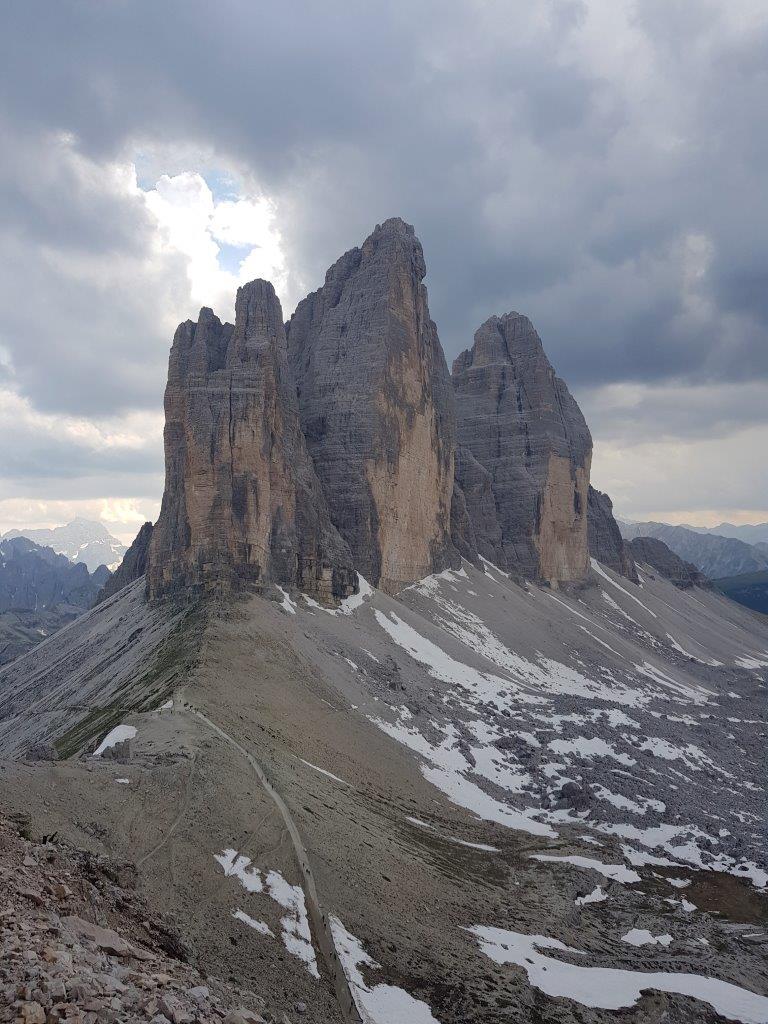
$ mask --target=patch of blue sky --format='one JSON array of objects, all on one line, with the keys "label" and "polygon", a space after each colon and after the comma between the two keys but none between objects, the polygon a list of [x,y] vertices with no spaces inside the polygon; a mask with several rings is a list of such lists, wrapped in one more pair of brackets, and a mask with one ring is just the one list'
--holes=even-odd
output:
[{"label": "patch of blue sky", "polygon": [[249,254],[254,246],[248,245],[240,246],[223,243],[219,243],[218,261],[219,267],[225,271],[237,275],[239,272],[241,263]]}]

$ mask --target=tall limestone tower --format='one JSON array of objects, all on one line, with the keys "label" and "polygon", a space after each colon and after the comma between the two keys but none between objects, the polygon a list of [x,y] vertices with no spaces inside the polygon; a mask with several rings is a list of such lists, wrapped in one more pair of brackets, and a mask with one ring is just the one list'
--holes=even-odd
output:
[{"label": "tall limestone tower", "polygon": [[478,552],[511,574],[557,585],[586,579],[589,567],[587,516],[592,440],[583,416],[564,382],[557,377],[545,354],[540,339],[528,318],[515,312],[491,317],[476,332],[473,346],[454,361],[452,377],[456,396],[457,438],[456,476],[463,493]]},{"label": "tall limestone tower", "polygon": [[288,326],[289,360],[297,388],[302,428],[335,526],[350,548],[356,568],[375,586],[393,593],[405,585],[459,561],[450,539],[450,514],[454,472],[454,422],[451,383],[435,325],[430,318],[423,280],[426,270],[422,249],[412,227],[397,217],[378,225],[361,247],[350,250],[329,269],[323,286],[300,303]]},{"label": "tall limestone tower", "polygon": [[235,324],[222,323],[209,309],[202,309],[197,323],[186,321],[177,329],[170,356],[168,381],[165,397],[165,441],[166,481],[160,517],[152,535],[146,572],[149,599],[175,595],[227,591],[244,584],[262,587],[274,582],[295,586],[326,599],[345,596],[357,586],[350,551],[333,526],[300,429],[295,391],[288,371],[285,333],[280,304],[270,283],[258,279],[238,289]]}]

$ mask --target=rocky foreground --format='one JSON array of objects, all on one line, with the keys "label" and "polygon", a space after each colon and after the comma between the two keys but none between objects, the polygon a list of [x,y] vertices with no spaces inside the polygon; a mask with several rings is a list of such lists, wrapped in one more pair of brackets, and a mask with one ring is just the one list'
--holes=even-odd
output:
[{"label": "rocky foreground", "polygon": [[[62,1020],[74,1024],[227,1024],[290,1024],[288,1014],[271,1011],[260,996],[200,973],[183,962],[188,952],[176,930],[153,914],[136,891],[134,868],[77,850],[56,836],[31,841],[23,814],[15,820],[0,816],[0,885],[3,894],[0,912],[0,1021],[22,1024],[53,1024]],[[308,1008],[300,1002],[294,1008],[297,1020]]]}]

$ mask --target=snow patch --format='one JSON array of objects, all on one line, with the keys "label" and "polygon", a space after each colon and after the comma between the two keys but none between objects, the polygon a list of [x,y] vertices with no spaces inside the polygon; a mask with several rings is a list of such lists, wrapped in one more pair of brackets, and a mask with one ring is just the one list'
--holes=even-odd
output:
[{"label": "snow patch", "polygon": [[633,928],[621,937],[623,942],[627,943],[634,946],[640,946],[652,944],[659,944],[667,947],[673,940],[671,935],[667,934],[662,934],[655,937],[649,930]]},{"label": "snow patch", "polygon": [[612,880],[627,884],[631,884],[641,881],[639,874],[623,865],[615,864],[606,864],[598,860],[577,855],[562,856],[543,854],[532,854],[529,859],[545,862],[566,863],[587,870],[593,870]]},{"label": "snow patch", "polygon": [[602,902],[608,898],[608,894],[604,892],[601,886],[598,886],[588,894],[576,898],[575,903],[577,906],[581,905],[585,905],[597,902]]},{"label": "snow patch", "polygon": [[137,734],[137,729],[131,725],[120,724],[111,730],[104,738],[93,753],[94,757],[101,756],[104,751],[124,741],[133,739]]},{"label": "snow patch", "polygon": [[345,928],[341,920],[333,915],[329,915],[329,923],[336,948],[356,1006],[364,1024],[435,1024],[440,1024],[427,1003],[414,998],[402,988],[386,984],[367,985],[359,968],[363,966],[376,970],[381,966],[365,950],[361,942]]},{"label": "snow patch", "polygon": [[330,772],[303,759],[304,758],[298,758],[303,764],[312,769],[346,786],[350,786],[351,784]]},{"label": "snow patch", "polygon": [[256,920],[241,910],[239,909],[232,914],[233,918],[238,920],[265,936],[275,937],[274,933],[268,925],[262,921]]},{"label": "snow patch", "polygon": [[576,956],[585,956],[584,952],[567,946],[558,940],[540,935],[527,935],[499,928],[475,926],[468,930],[476,937],[483,953],[498,964],[515,964],[526,971],[529,983],[551,997],[567,997],[586,1006],[614,1010],[636,1005],[643,991],[650,989],[687,996],[707,1003],[723,1016],[747,1024],[766,1024],[768,1020],[768,998],[726,982],[701,975],[659,972],[647,972],[572,964],[541,953],[541,949],[557,950]]},{"label": "snow patch", "polygon": [[297,612],[297,607],[286,591],[282,587],[278,586],[276,588],[280,593],[282,595],[281,606],[288,614],[295,615]]}]

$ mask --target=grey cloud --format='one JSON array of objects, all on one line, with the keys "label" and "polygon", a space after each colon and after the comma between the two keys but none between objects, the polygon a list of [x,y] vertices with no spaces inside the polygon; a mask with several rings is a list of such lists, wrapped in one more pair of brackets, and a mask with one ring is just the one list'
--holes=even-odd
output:
[{"label": "grey cloud", "polygon": [[[70,128],[89,153],[115,153],[133,139],[167,139],[210,146],[249,169],[297,211],[286,231],[296,266],[312,284],[343,248],[358,241],[375,221],[398,212],[415,222],[428,250],[434,310],[450,355],[468,343],[480,318],[508,308],[523,308],[546,327],[548,347],[564,372],[574,378],[641,379],[715,372],[731,377],[768,371],[761,344],[768,320],[760,264],[766,265],[766,215],[755,212],[763,174],[752,139],[763,100],[760,55],[765,53],[765,34],[718,42],[719,5],[695,1],[638,4],[636,20],[659,59],[655,74],[663,75],[683,147],[662,155],[621,150],[648,110],[618,94],[614,84],[563,56],[584,18],[584,4],[543,4],[551,19],[534,31],[531,6],[521,2],[496,10],[467,3],[396,4],[377,9],[337,3],[257,6],[231,0],[217,6],[215,18],[204,2],[116,5],[70,1],[55,5],[32,3],[14,6],[5,75],[16,83],[16,115],[45,126]],[[658,280],[642,307],[624,306],[606,294],[593,327],[557,302],[571,284],[577,307],[593,300],[603,275],[583,271],[589,256],[614,268],[651,255],[661,263],[673,242],[688,231],[711,231],[716,255],[707,288],[729,309],[749,317],[739,351],[745,363],[718,359],[719,323],[685,334],[672,324],[680,304],[673,289]],[[732,218],[743,209],[750,256],[743,267],[717,202]],[[29,81],[42,53],[46,76]],[[739,195],[725,192],[733,179],[740,178]],[[706,52],[697,60],[692,35]]]},{"label": "grey cloud", "polygon": [[[763,200],[768,137],[763,115],[768,21],[740,33],[725,25],[734,5],[712,0],[639,0],[630,9],[646,55],[617,80],[577,54],[588,5],[580,2],[482,4],[445,0],[372,6],[343,3],[253,4],[245,0],[103,3],[99,0],[30,0],[7,11],[0,48],[0,87],[8,101],[4,123],[0,255],[10,269],[0,290],[0,343],[12,352],[16,386],[40,408],[97,414],[140,406],[159,408],[169,338],[159,320],[184,289],[184,267],[168,263],[152,278],[140,272],[147,227],[128,199],[118,202],[51,166],[52,135],[72,131],[79,151],[97,160],[132,157],[139,148],[206,154],[205,160],[250,176],[279,200],[290,264],[310,289],[319,285],[326,267],[385,217],[398,213],[415,224],[426,249],[431,309],[449,358],[471,343],[474,330],[491,313],[517,309],[532,317],[558,370],[578,392],[619,381],[743,385],[768,378],[768,208]],[[637,432],[686,436],[706,418],[695,402],[664,416],[661,397],[627,414]],[[714,404],[718,431],[768,419],[768,413],[724,390]],[[693,286],[698,309],[686,305],[684,246],[687,236],[705,237],[712,256]],[[124,262],[124,276],[98,283],[96,275],[66,276],[60,265],[105,256]],[[592,432],[611,434],[616,414],[596,405]]]}]

